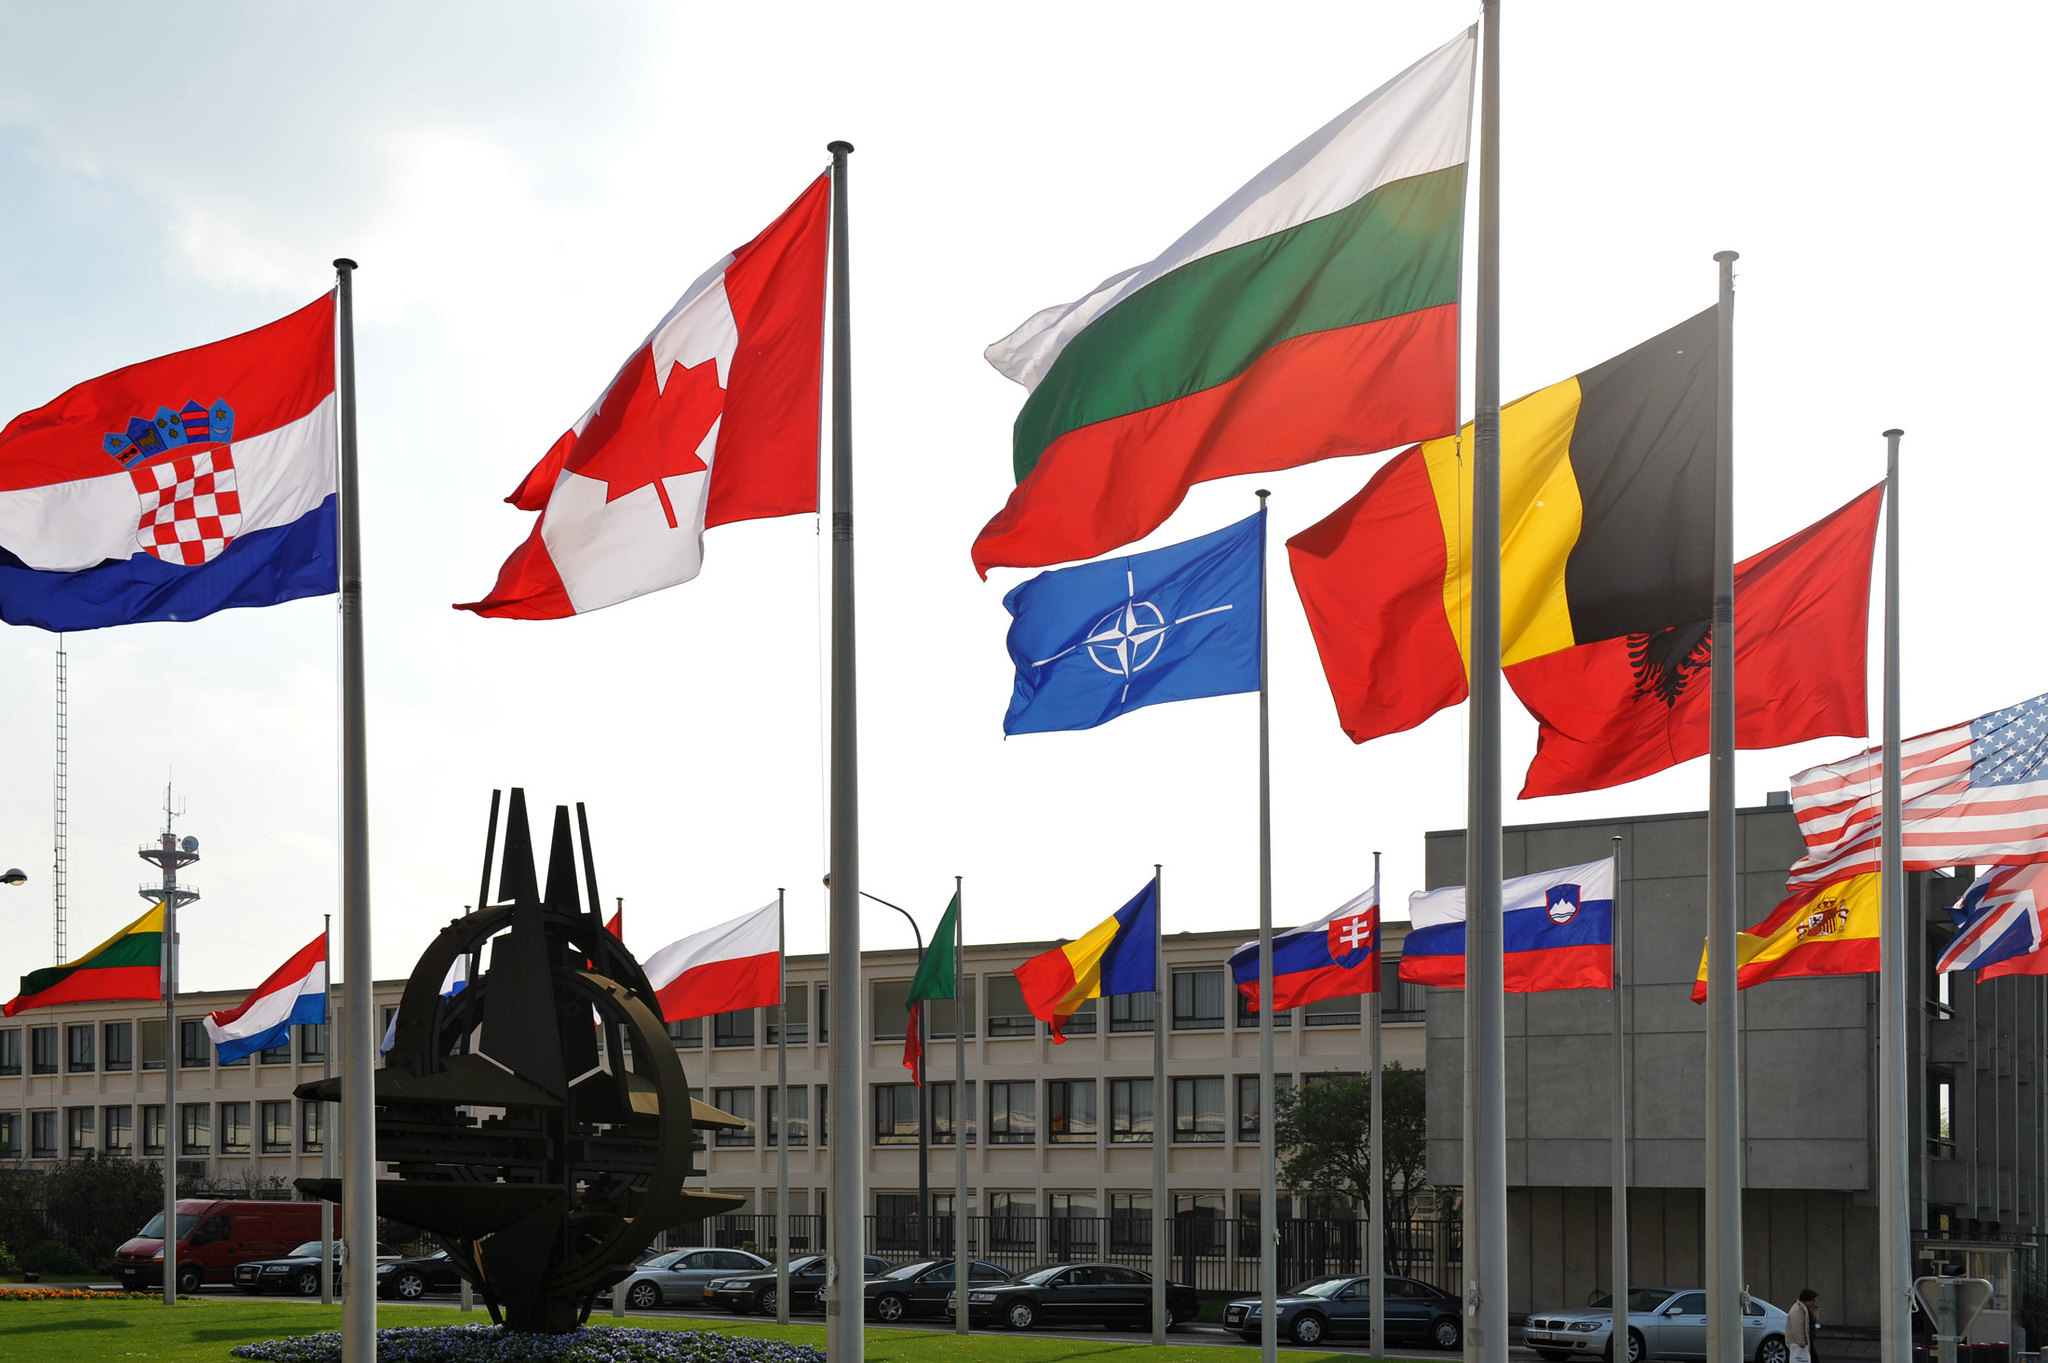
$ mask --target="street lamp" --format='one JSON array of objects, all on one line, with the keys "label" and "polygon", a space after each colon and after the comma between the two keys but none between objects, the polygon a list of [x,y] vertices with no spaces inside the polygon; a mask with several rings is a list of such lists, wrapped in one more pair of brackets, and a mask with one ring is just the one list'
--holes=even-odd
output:
[{"label": "street lamp", "polygon": [[12,886],[18,886],[25,883],[27,878],[24,872],[18,868],[9,868],[4,874],[0,874],[0,884]]}]

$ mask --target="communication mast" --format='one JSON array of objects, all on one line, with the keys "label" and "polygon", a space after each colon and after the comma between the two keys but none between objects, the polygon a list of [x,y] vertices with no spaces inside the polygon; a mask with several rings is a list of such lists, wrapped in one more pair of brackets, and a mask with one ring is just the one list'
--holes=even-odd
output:
[{"label": "communication mast", "polygon": [[177,874],[180,869],[198,861],[198,839],[189,835],[180,840],[172,830],[173,819],[183,815],[182,807],[174,811],[172,807],[171,786],[167,782],[164,808],[166,817],[164,829],[156,846],[144,846],[137,851],[140,858],[158,867],[163,874],[159,884],[144,884],[138,888],[139,896],[151,903],[163,902],[172,912],[201,898],[200,892],[194,887],[180,887]]}]

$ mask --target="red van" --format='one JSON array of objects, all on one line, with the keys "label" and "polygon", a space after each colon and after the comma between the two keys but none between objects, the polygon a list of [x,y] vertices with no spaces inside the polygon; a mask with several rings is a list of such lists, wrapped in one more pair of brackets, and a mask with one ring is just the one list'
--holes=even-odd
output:
[{"label": "red van", "polygon": [[[182,1199],[176,1203],[176,1226],[178,1285],[180,1292],[195,1292],[203,1282],[231,1283],[234,1266],[245,1261],[280,1257],[302,1242],[320,1237],[320,1201],[281,1201]],[[116,1252],[116,1271],[125,1290],[161,1290],[163,1217],[160,1212]],[[340,1207],[335,1208],[335,1234],[342,1234]]]}]

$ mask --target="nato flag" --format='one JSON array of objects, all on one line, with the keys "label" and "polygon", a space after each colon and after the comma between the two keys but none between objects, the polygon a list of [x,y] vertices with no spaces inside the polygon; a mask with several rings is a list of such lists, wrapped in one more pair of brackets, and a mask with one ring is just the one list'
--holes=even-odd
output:
[{"label": "nato flag", "polygon": [[1174,546],[1042,573],[1010,591],[1003,602],[1013,617],[1007,646],[1018,671],[1004,725],[1005,734],[1092,728],[1141,706],[1258,690],[1265,527],[1263,511],[1227,528]]}]

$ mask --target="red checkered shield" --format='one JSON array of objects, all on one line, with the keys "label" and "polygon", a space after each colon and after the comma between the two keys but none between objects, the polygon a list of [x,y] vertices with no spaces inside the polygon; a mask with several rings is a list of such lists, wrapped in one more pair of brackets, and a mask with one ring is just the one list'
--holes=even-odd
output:
[{"label": "red checkered shield", "polygon": [[194,567],[212,561],[231,543],[241,526],[241,511],[231,448],[227,443],[180,447],[165,457],[130,469],[130,476],[140,498],[139,543],[143,549],[164,562]]}]

